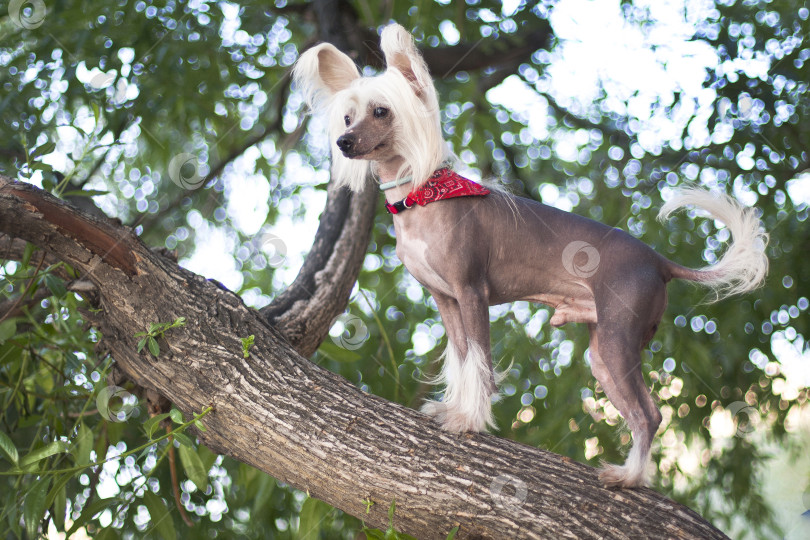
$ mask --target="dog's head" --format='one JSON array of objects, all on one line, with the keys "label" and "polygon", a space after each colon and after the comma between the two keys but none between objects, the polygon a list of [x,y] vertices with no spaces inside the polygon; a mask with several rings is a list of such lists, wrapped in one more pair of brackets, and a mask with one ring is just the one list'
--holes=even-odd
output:
[{"label": "dog's head", "polygon": [[446,158],[448,151],[442,137],[436,93],[426,65],[408,32],[396,23],[384,28],[381,35],[381,46],[387,65],[386,71],[376,76],[362,77],[352,59],[330,44],[320,44],[304,52],[295,65],[293,78],[313,111],[325,111],[329,116],[333,180],[339,184],[345,184],[355,191],[363,189],[370,165],[384,163],[401,164],[396,178],[411,175],[416,185],[423,183]]}]

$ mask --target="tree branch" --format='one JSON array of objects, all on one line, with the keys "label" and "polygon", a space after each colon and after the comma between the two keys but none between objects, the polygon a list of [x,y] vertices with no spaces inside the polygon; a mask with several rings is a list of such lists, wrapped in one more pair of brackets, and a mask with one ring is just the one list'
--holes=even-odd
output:
[{"label": "tree branch", "polygon": [[482,38],[475,42],[465,42],[446,47],[419,47],[433,77],[442,78],[452,76],[461,71],[475,71],[488,68],[494,68],[528,61],[533,53],[540,49],[547,49],[553,36],[553,31],[547,21],[538,20],[539,28],[522,34],[508,35],[494,39],[488,38]]},{"label": "tree branch", "polygon": [[[261,315],[244,305],[238,297],[149,250],[130,230],[87,216],[41,190],[0,176],[0,232],[32,242],[56,255],[97,286],[100,311],[95,320],[116,363],[140,386],[156,390],[187,414],[212,404],[216,411],[205,418],[207,430],[198,435],[211,448],[264,471],[375,526],[386,527],[389,502],[397,500],[396,527],[420,538],[443,538],[455,525],[460,527],[458,538],[625,538],[633,537],[726,538],[694,512],[648,489],[613,491],[602,488],[593,469],[554,454],[486,434],[449,434],[422,414],[360,391],[343,378],[317,366],[298,355]],[[145,351],[137,354],[134,333],[154,322],[173,320],[184,315],[188,324],[168,334],[157,359]],[[242,355],[240,337],[255,334],[255,344],[247,360]],[[366,500],[374,502],[366,515]]]},{"label": "tree branch", "polygon": [[378,196],[376,190],[369,188],[360,193],[352,193],[344,188],[335,189],[330,183],[325,210],[322,214],[313,245],[295,281],[269,305],[261,310],[261,314],[284,335],[288,342],[303,356],[307,357],[314,353],[327,334],[335,317],[344,311],[367,250],[374,217],[374,210]]}]

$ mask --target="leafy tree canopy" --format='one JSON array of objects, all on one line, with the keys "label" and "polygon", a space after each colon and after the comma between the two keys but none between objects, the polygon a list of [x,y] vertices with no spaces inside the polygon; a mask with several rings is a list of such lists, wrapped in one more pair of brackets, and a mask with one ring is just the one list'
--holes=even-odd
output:
[{"label": "leafy tree canopy", "polygon": [[[659,465],[655,488],[697,510],[732,536],[778,538],[801,530],[800,513],[810,510],[810,464],[806,455],[808,380],[808,205],[810,201],[808,102],[808,8],[798,1],[711,1],[594,3],[565,0],[534,5],[482,1],[405,3],[335,2],[332,20],[351,27],[349,47],[376,70],[375,31],[392,19],[411,29],[434,67],[446,136],[474,178],[497,176],[514,192],[626,229],[676,262],[695,267],[715,262],[729,236],[723,227],[688,214],[658,225],[654,214],[673,187],[690,181],[731,192],[745,204],[758,207],[770,237],[768,285],[754,294],[710,304],[704,290],[673,282],[668,311],[642,362],[664,416],[654,461]],[[42,2],[0,1],[0,172],[38,185],[87,208],[88,202],[134,229],[148,245],[175,250],[181,263],[237,292],[250,306],[263,307],[292,281],[310,244],[329,178],[323,121],[307,115],[300,96],[290,87],[289,70],[301,51],[319,40],[318,2],[233,3],[196,1]],[[85,327],[83,296],[64,287],[76,275],[62,263],[50,265],[31,247],[21,261],[0,260],[0,478],[0,531],[34,537],[38,529],[85,530],[97,538],[139,537],[146,531],[162,537],[354,537],[363,524],[247,466],[216,455],[194,440],[194,425],[205,421],[173,412],[151,417],[144,394],[125,383],[110,385],[115,359],[105,352],[103,336]],[[630,435],[616,435],[620,418],[588,371],[584,327],[550,328],[549,309],[520,302],[491,309],[494,356],[511,367],[495,412],[502,435],[592,464],[619,460]],[[374,394],[415,408],[431,389],[420,382],[434,372],[445,334],[432,300],[395,257],[391,217],[380,212],[350,306],[312,360]],[[155,321],[155,327],[139,329],[145,350],[156,355],[182,321]]]}]

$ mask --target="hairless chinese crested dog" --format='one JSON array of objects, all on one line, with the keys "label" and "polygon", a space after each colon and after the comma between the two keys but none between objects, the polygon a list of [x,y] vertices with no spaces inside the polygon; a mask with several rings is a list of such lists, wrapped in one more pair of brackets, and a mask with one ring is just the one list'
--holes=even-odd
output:
[{"label": "hairless chinese crested dog", "polygon": [[721,259],[709,268],[695,270],[676,264],[625,232],[567,212],[468,181],[452,171],[453,156],[443,140],[436,92],[425,64],[409,32],[393,23],[382,30],[381,45],[388,69],[374,77],[362,77],[353,61],[330,44],[319,44],[302,54],[294,69],[294,79],[313,111],[327,113],[331,140],[333,181],[357,191],[365,188],[371,172],[378,179],[393,217],[399,259],[436,300],[449,340],[439,380],[445,386],[441,401],[427,401],[422,410],[450,431],[480,431],[494,425],[491,409],[500,376],[492,368],[488,306],[518,300],[539,302],[555,309],[549,324],[559,326],[569,322],[587,323],[590,334],[589,360],[592,373],[629,426],[634,444],[624,465],[604,465],[599,478],[608,486],[636,487],[645,484],[652,441],[662,417],[644,381],[641,368],[641,352],[654,335],[667,305],[666,283],[675,278],[691,280],[711,287],[718,297],[753,290],[763,282],[769,265],[764,250],[768,239],[752,209],[745,208],[726,195],[692,187],[679,190],[661,207],[660,219],[687,205],[697,207],[725,224],[734,239]]}]

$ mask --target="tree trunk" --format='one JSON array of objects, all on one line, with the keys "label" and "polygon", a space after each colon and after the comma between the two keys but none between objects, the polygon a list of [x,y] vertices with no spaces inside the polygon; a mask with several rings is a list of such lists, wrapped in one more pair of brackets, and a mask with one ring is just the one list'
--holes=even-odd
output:
[{"label": "tree trunk", "polygon": [[[726,538],[693,511],[651,490],[605,490],[593,469],[555,454],[485,434],[449,434],[420,413],[359,390],[342,377],[318,367],[299,355],[265,317],[244,305],[239,297],[148,249],[132,232],[82,213],[37,188],[0,177],[0,232],[29,241],[69,264],[97,287],[96,300],[101,310],[94,322],[117,364],[135,383],[164,395],[187,414],[212,404],[216,409],[204,419],[207,430],[198,434],[206,446],[257,468],[375,526],[387,527],[389,503],[396,499],[395,527],[419,538],[444,538],[453,527],[460,526],[457,538]],[[146,330],[150,323],[171,321],[185,316],[187,325],[170,331],[162,341],[159,358],[136,350],[135,332]],[[255,334],[255,345],[244,359],[240,338]],[[374,503],[366,514],[368,499]]]}]

